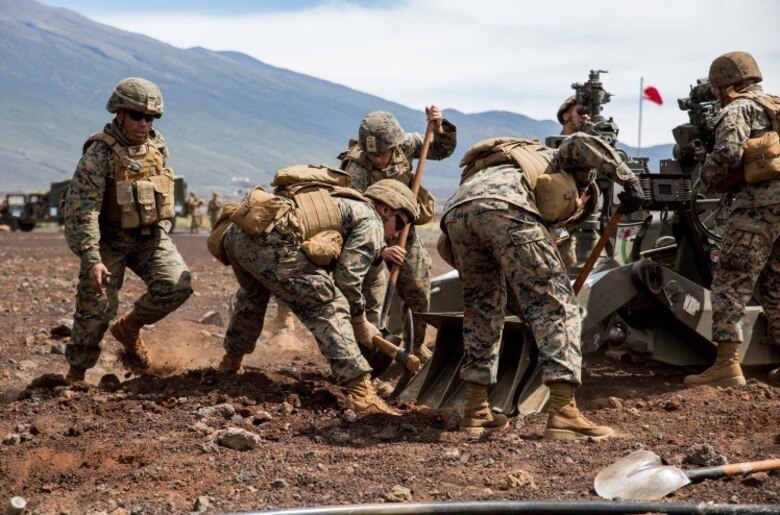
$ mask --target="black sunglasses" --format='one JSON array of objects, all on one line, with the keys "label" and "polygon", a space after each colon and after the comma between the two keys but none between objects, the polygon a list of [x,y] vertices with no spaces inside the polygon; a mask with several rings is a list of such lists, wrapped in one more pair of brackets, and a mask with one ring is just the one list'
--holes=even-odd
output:
[{"label": "black sunglasses", "polygon": [[395,219],[395,229],[398,231],[402,230],[407,224],[407,223],[403,218],[402,216],[396,214]]},{"label": "black sunglasses", "polygon": [[154,119],[154,115],[141,113],[136,111],[127,110],[126,112],[130,118],[134,121],[138,122],[139,121],[144,120],[148,123],[152,123]]},{"label": "black sunglasses", "polygon": [[580,107],[576,109],[577,114],[581,116],[586,115],[590,115],[591,113],[590,109],[585,107]]}]

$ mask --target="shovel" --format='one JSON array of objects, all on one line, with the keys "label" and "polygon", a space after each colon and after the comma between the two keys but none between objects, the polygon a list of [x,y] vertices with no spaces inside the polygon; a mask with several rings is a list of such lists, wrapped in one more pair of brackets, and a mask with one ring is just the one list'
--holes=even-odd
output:
[{"label": "shovel", "polygon": [[746,474],[762,471],[780,470],[780,459],[771,459],[762,461],[732,464],[692,470],[683,470],[674,466],[664,465],[660,457],[651,451],[641,450],[632,453],[610,465],[599,473],[594,480],[595,491],[601,497],[607,499],[634,500],[652,500],[659,499],[694,481],[709,478],[716,478]]}]

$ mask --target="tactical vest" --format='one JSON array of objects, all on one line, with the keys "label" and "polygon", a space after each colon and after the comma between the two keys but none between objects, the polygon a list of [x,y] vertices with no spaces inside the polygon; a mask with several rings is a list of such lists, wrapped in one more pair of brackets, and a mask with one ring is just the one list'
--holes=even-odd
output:
[{"label": "tactical vest", "polygon": [[558,225],[564,225],[571,222],[573,218],[580,219],[582,215],[582,205],[575,177],[567,172],[555,170],[548,152],[549,148],[534,140],[523,138],[491,138],[480,142],[467,151],[459,165],[464,168],[461,178],[461,185],[479,172],[488,168],[504,164],[513,164],[519,166],[530,191],[533,195],[538,212],[546,222]]},{"label": "tactical vest", "polygon": [[[341,160],[341,169],[345,170],[350,162],[354,162],[368,172],[369,185],[383,179],[392,178],[400,181],[410,189],[414,178],[411,173],[411,165],[405,154],[398,149],[394,154],[393,161],[390,166],[394,166],[398,173],[388,175],[381,171],[375,169],[365,153],[357,144],[356,140],[350,140],[350,149],[336,156]],[[421,184],[417,195],[418,203],[418,216],[415,220],[414,225],[424,225],[434,218],[436,210],[436,200]]]},{"label": "tactical vest", "polygon": [[771,95],[761,92],[751,91],[747,92],[730,92],[729,97],[733,99],[738,98],[748,98],[760,105],[767,113],[771,123],[771,130],[757,137],[748,139],[745,143],[742,160],[745,182],[751,184],[780,178],[780,97]]},{"label": "tactical vest", "polygon": [[104,142],[111,150],[110,165],[113,172],[113,184],[108,181],[101,209],[101,218],[114,222],[120,222],[123,229],[149,228],[162,220],[169,220],[175,218],[174,201],[174,183],[172,170],[164,167],[163,155],[155,146],[149,143],[125,147],[118,143],[115,138],[105,133],[98,133],[91,136],[85,143],[83,149],[84,153],[96,141]]}]

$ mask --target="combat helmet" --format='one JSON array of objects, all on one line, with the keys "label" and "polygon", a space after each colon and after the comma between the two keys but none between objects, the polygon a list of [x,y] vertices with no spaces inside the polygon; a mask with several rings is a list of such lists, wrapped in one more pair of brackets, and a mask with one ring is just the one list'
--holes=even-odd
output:
[{"label": "combat helmet", "polygon": [[749,53],[741,51],[734,51],[722,55],[718,57],[712,62],[709,72],[709,80],[712,87],[720,88],[738,84],[748,80],[752,80],[758,82],[762,80],[762,76],[757,64],[753,57]]},{"label": "combat helmet", "polygon": [[404,141],[406,134],[395,117],[390,113],[382,111],[375,111],[366,115],[361,122],[359,129],[359,145],[365,151],[371,153],[380,153],[393,148],[399,145]]},{"label": "combat helmet", "polygon": [[121,80],[115,87],[106,105],[106,109],[111,113],[116,113],[119,109],[123,109],[140,112],[146,114],[150,114],[159,119],[162,116],[164,107],[162,94],[159,87],[154,83],[146,79],[135,77],[129,77]]},{"label": "combat helmet", "polygon": [[374,200],[383,202],[396,210],[401,210],[406,211],[411,218],[412,222],[416,220],[418,216],[417,202],[415,197],[411,190],[400,181],[393,179],[382,179],[370,185],[364,192],[365,196]]},{"label": "combat helmet", "polygon": [[557,119],[562,126],[565,123],[563,117],[564,113],[572,106],[579,103],[574,95],[572,95],[564,100],[564,101],[559,108],[557,112]]}]

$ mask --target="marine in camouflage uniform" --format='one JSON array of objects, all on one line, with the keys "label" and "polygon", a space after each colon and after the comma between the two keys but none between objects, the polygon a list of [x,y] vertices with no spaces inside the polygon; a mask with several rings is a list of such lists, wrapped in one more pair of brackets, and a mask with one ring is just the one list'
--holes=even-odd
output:
[{"label": "marine in camouflage uniform", "polygon": [[190,192],[190,195],[186,203],[188,212],[191,217],[190,229],[190,233],[198,233],[201,226],[201,215],[199,211],[201,206],[203,205],[203,200],[199,198],[195,192]]},{"label": "marine in camouflage uniform", "polygon": [[[762,307],[768,319],[769,336],[776,342],[780,341],[780,179],[780,168],[774,178],[750,184],[740,181],[732,191],[734,197],[711,287],[713,312],[712,339],[718,345],[715,364],[701,374],[686,376],[685,383],[691,385],[732,386],[745,384],[745,379],[739,364],[739,348],[743,341],[742,325],[746,317],[745,308],[757,285]],[[704,163],[701,179],[707,189],[716,190],[746,163],[745,148],[748,141],[777,129],[777,117],[761,105],[761,100],[772,102],[780,109],[780,98],[767,95],[758,83],[763,79],[752,55],[744,52],[730,52],[715,59],[710,67],[709,78],[712,87],[723,107],[715,124],[715,146]],[[769,378],[780,382],[780,372],[775,369]]]},{"label": "marine in camouflage uniform", "polygon": [[[351,141],[352,148],[338,156],[342,161],[342,169],[351,175],[353,180],[352,187],[360,191],[365,191],[367,187],[382,179],[395,179],[410,188],[415,175],[412,170],[413,159],[419,158],[424,139],[417,133],[405,133],[392,113],[378,111],[367,114],[361,122],[358,141]],[[408,235],[405,260],[399,271],[397,282],[397,291],[404,304],[415,313],[427,312],[429,307],[432,262],[413,226]],[[434,121],[440,129],[435,132],[427,155],[427,159],[440,160],[449,157],[455,151],[457,134],[455,126],[443,118],[439,107],[432,106],[426,109],[428,121]],[[364,282],[363,292],[366,299],[368,319],[374,324],[378,325],[387,286],[387,278],[384,265],[380,263],[372,267]],[[435,199],[421,187],[418,193],[420,216],[414,225],[421,225],[429,222],[435,213]],[[424,361],[430,352],[424,347],[427,324],[420,316],[414,316],[414,350]]]},{"label": "marine in camouflage uniform", "polygon": [[[554,240],[542,218],[531,189],[520,166],[513,162],[488,167],[467,178],[446,204],[442,225],[451,242],[455,263],[462,279],[464,312],[463,330],[464,358],[460,374],[466,383],[467,395],[462,426],[466,430],[500,429],[508,425],[505,415],[491,415],[487,400],[487,386],[496,382],[499,351],[507,303],[520,311],[516,313],[529,325],[539,351],[539,359],[544,381],[550,388],[549,417],[545,436],[552,438],[604,438],[613,434],[611,429],[594,425],[579,414],[573,396],[573,388],[581,384],[580,314],[569,279]],[[540,149],[554,170],[587,171],[594,169],[624,185],[623,204],[627,211],[638,209],[644,199],[638,179],[610,147],[592,136],[576,134],[565,139],[557,150],[546,148]]]},{"label": "marine in camouflage uniform", "polygon": [[[575,96],[572,95],[565,100],[559,108],[557,112],[557,118],[562,127],[561,135],[568,136],[582,130],[586,124],[590,121],[590,113],[586,106],[577,101]],[[558,245],[558,249],[560,253],[565,266],[571,268],[577,265],[577,235],[580,231],[576,228],[573,228],[568,231],[569,237]]]},{"label": "marine in camouflage uniform", "polygon": [[[133,309],[112,326],[112,333],[124,346],[130,366],[139,369],[149,368],[150,363],[140,332],[141,326],[159,321],[182,304],[192,293],[190,272],[167,233],[171,225],[170,220],[160,221],[151,226],[127,229],[111,213],[117,207],[117,171],[115,149],[140,149],[142,144],[148,144],[151,152],[159,152],[162,163],[169,154],[162,134],[151,128],[153,119],[163,115],[163,102],[159,88],[152,82],[138,78],[126,78],[118,83],[107,104],[107,111],[117,114],[113,121],[105,126],[103,133],[92,137],[85,143],[84,152],[63,200],[65,239],[81,261],[72,336],[64,354],[71,367],[66,378],[70,381],[84,380],[84,372],[95,365],[101,352],[100,343],[112,319],[116,316],[119,303],[118,293],[123,284],[125,269],[129,268],[143,280],[148,289],[135,303]],[[115,140],[112,148],[106,142]]]},{"label": "marine in camouflage uniform", "polygon": [[[357,343],[371,347],[373,337],[381,332],[365,318],[366,302],[362,292],[362,283],[371,266],[379,260],[386,243],[394,241],[405,224],[416,218],[416,206],[410,190],[396,181],[379,181],[365,191],[368,202],[350,198],[332,197],[340,212],[343,241],[342,249],[334,266],[327,268],[314,264],[302,249],[302,242],[288,231],[277,229],[254,238],[236,225],[229,226],[222,239],[225,252],[240,286],[224,342],[225,354],[219,368],[224,373],[240,373],[243,355],[253,352],[264,325],[264,318],[271,295],[288,305],[301,322],[312,332],[337,381],[346,385],[356,411],[374,411],[394,415],[399,414],[377,395],[370,381],[370,366],[362,355]],[[285,201],[294,207],[294,201],[285,197]]]},{"label": "marine in camouflage uniform", "polygon": [[213,193],[212,197],[208,204],[207,209],[207,213],[209,217],[211,229],[215,226],[221,209],[223,204],[219,197],[217,193]]}]

